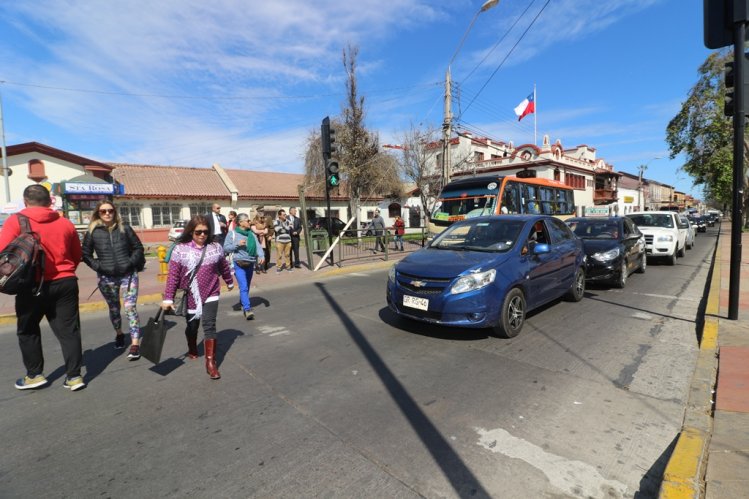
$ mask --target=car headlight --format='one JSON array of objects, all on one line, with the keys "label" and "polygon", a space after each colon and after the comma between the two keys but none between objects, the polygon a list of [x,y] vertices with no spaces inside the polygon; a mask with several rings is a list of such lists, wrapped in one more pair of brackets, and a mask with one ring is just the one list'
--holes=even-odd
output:
[{"label": "car headlight", "polygon": [[390,267],[388,274],[388,280],[392,283],[394,283],[396,279],[396,274],[395,265],[394,265]]},{"label": "car headlight", "polygon": [[480,289],[494,282],[496,275],[496,270],[494,269],[487,270],[489,271],[473,273],[459,278],[453,285],[450,290],[451,294],[458,294]]},{"label": "car headlight", "polygon": [[673,235],[661,235],[657,237],[657,241],[660,242],[672,242],[673,240]]},{"label": "car headlight", "polygon": [[603,262],[611,261],[618,257],[620,253],[619,248],[615,248],[608,251],[596,253],[590,256],[594,259]]}]

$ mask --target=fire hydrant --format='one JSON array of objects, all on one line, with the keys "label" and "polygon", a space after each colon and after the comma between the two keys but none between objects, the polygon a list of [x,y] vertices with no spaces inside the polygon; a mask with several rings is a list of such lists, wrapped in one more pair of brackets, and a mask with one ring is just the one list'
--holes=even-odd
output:
[{"label": "fire hydrant", "polygon": [[161,244],[157,249],[157,253],[160,266],[159,271],[159,275],[166,275],[168,272],[168,263],[166,262],[167,248]]}]

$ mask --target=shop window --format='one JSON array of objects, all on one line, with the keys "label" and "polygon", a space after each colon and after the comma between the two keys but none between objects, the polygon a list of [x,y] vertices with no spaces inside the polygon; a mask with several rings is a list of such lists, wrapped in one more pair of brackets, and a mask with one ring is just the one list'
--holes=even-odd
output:
[{"label": "shop window", "polygon": [[141,227],[141,210],[140,206],[126,206],[119,206],[118,211],[123,222],[124,223],[133,227]]},{"label": "shop window", "polygon": [[189,206],[190,212],[190,218],[191,218],[197,215],[205,215],[211,212],[212,204],[197,204]]},{"label": "shop window", "polygon": [[152,206],[153,227],[171,227],[176,221],[180,220],[181,207],[174,205]]}]

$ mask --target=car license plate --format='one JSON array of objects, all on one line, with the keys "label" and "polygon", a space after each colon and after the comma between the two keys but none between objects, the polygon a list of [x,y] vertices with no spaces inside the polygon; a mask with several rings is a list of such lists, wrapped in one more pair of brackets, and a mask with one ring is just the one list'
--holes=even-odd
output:
[{"label": "car license plate", "polygon": [[414,297],[415,296],[403,295],[403,305],[407,307],[419,309],[424,311],[428,311],[429,300],[424,298]]}]

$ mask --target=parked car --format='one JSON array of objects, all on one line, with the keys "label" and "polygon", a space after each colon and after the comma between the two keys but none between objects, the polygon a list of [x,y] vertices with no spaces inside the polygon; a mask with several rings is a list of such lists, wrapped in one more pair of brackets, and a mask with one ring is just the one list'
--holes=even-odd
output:
[{"label": "parked car", "polygon": [[565,221],[575,234],[582,239],[586,257],[586,278],[590,281],[608,281],[620,288],[624,288],[628,277],[633,271],[645,272],[647,264],[645,237],[630,219],[623,217],[587,217],[583,218],[572,218]]},{"label": "parked car", "polygon": [[634,212],[626,215],[638,228],[645,235],[646,249],[648,256],[665,258],[670,265],[674,265],[678,256],[685,256],[687,228],[682,226],[677,213],[669,211],[648,211],[646,212]]},{"label": "parked car", "polygon": [[[347,224],[337,217],[331,217],[332,227],[332,233],[328,225],[328,221],[327,217],[314,217],[308,219],[308,225],[310,229],[324,229],[334,236],[338,236],[345,226]],[[356,237],[356,230],[347,230],[344,235],[347,237]]]},{"label": "parked car", "polygon": [[711,227],[715,225],[715,222],[719,222],[720,218],[720,214],[716,212],[709,212],[702,216],[706,217],[707,225]]},{"label": "parked car", "polygon": [[399,316],[425,322],[468,328],[493,328],[498,335],[507,338],[518,336],[523,326],[527,312],[565,295],[572,301],[582,300],[585,290],[584,245],[561,220],[546,215],[500,215],[469,219],[453,224],[435,238],[427,247],[404,258],[390,269],[386,296],[389,307]]},{"label": "parked car", "polygon": [[692,249],[694,245],[697,233],[696,229],[687,216],[683,215],[679,215],[679,219],[681,223],[687,225],[687,234],[685,242],[686,249]]},{"label": "parked car", "polygon": [[181,220],[176,222],[175,222],[173,226],[170,230],[168,234],[168,238],[170,241],[174,241],[180,237],[184,231],[185,227],[190,220]]}]

